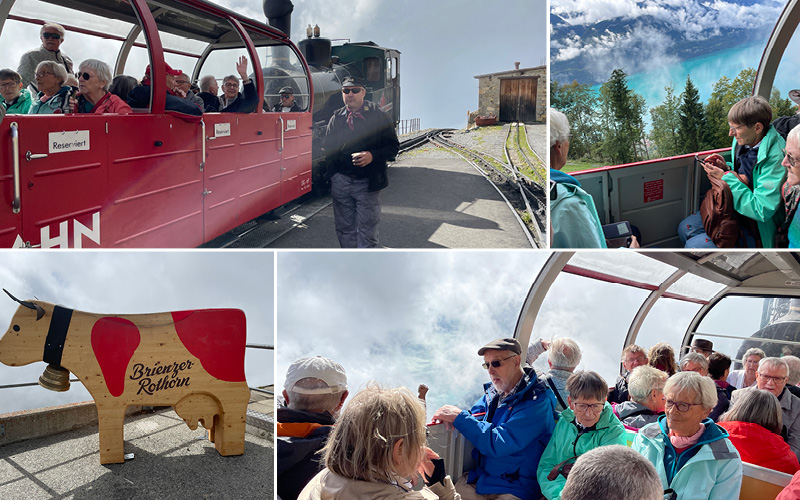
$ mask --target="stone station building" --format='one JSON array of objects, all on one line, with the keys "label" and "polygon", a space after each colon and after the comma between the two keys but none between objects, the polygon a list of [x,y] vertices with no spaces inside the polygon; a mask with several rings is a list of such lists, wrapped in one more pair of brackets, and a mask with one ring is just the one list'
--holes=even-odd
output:
[{"label": "stone station building", "polygon": [[547,87],[546,72],[546,66],[540,66],[529,68],[519,69],[520,62],[516,62],[514,70],[474,76],[479,80],[479,105],[478,110],[470,114],[470,124],[474,123],[475,117],[492,115],[497,116],[499,122],[507,122],[544,123],[546,119]]}]

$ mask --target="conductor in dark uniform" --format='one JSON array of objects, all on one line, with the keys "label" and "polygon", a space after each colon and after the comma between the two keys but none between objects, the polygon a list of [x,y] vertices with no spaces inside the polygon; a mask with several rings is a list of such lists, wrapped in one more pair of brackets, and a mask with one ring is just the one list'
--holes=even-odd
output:
[{"label": "conductor in dark uniform", "polygon": [[359,79],[348,77],[343,80],[342,90],[345,106],[335,111],[327,126],[323,147],[327,156],[327,176],[330,180],[334,211],[336,233],[342,248],[373,248],[378,246],[378,227],[381,209],[380,191],[388,186],[387,161],[398,153],[399,143],[391,117],[372,102],[365,100],[365,87]]},{"label": "conductor in dark uniform", "polygon": [[275,112],[301,112],[302,110],[295,100],[293,93],[293,88],[286,86],[281,88],[279,92],[280,96],[280,101],[273,106],[272,111]]}]

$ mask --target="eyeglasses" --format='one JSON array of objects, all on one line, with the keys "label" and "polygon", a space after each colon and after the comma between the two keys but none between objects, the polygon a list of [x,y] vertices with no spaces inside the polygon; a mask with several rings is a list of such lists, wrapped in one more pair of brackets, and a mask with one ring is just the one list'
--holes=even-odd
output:
[{"label": "eyeglasses", "polygon": [[575,409],[580,412],[583,413],[587,412],[587,410],[591,410],[594,413],[598,413],[602,411],[604,407],[604,403],[587,404],[583,403],[574,403]]},{"label": "eyeglasses", "polygon": [[741,128],[745,128],[749,127],[745,125],[740,125],[738,126],[731,126],[729,127],[729,131],[733,131],[735,132],[739,130]]},{"label": "eyeglasses", "polygon": [[61,35],[57,33],[53,33],[45,32],[41,34],[42,38],[46,39],[50,39],[57,40],[61,39]]},{"label": "eyeglasses", "polygon": [[793,157],[789,155],[785,148],[782,148],[781,151],[785,157],[786,157],[789,162],[790,166],[794,168],[795,166],[795,161],[796,161]]},{"label": "eyeglasses", "polygon": [[665,402],[665,409],[668,410],[675,406],[679,412],[688,412],[691,406],[695,406],[702,405],[702,403],[692,403],[678,402],[667,399]]},{"label": "eyeglasses", "polygon": [[47,75],[53,75],[54,77],[54,73],[50,72],[36,72],[35,75],[36,78],[42,78]]},{"label": "eyeglasses", "polygon": [[185,80],[180,80],[176,79],[175,82],[176,83],[180,85],[191,83],[189,81]]},{"label": "eyeglasses", "polygon": [[760,379],[764,379],[765,383],[767,381],[771,381],[776,384],[779,385],[783,383],[787,378],[788,377],[780,377],[770,376],[762,374],[759,371],[758,376]]},{"label": "eyeglasses", "polygon": [[81,78],[85,81],[87,81],[91,79],[92,75],[91,76],[88,72],[84,72],[82,73],[79,72],[75,74],[76,77],[80,79]]},{"label": "eyeglasses", "polygon": [[505,361],[517,355],[515,354],[512,355],[500,360],[495,360],[488,362],[482,363],[483,368],[488,370],[490,366],[494,368],[499,368],[502,364]]},{"label": "eyeglasses", "polygon": [[0,89],[9,89],[18,87],[21,84],[11,81],[13,82],[0,83]]},{"label": "eyeglasses", "polygon": [[237,88],[239,87],[239,83],[233,82],[228,82],[223,85],[224,87],[233,88]]},{"label": "eyeglasses", "polygon": [[289,94],[284,93],[280,94],[280,97],[283,98],[288,98],[292,96],[292,94]]},{"label": "eyeglasses", "polygon": [[342,91],[344,94],[348,94],[352,92],[354,94],[358,94],[364,89],[358,88],[346,88],[342,89]]}]

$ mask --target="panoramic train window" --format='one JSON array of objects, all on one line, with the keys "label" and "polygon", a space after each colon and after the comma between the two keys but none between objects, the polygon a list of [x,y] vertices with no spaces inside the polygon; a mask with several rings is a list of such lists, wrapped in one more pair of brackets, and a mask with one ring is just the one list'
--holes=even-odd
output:
[{"label": "panoramic train window", "polygon": [[382,60],[376,57],[369,57],[364,59],[364,72],[366,76],[367,81],[372,82],[376,82],[381,80],[381,76],[382,68],[381,66]]},{"label": "panoramic train window", "polygon": [[695,336],[712,340],[716,350],[725,353],[733,359],[740,360],[745,351],[753,346],[763,349],[768,356],[800,355],[800,299],[785,297],[727,296],[721,300],[706,314],[695,331]]},{"label": "panoramic train window", "polygon": [[668,342],[676,351],[676,357],[680,357],[682,339],[691,320],[700,308],[701,304],[666,298],[660,298],[649,312],[640,328],[634,343],[647,349],[659,342],[664,341]]}]

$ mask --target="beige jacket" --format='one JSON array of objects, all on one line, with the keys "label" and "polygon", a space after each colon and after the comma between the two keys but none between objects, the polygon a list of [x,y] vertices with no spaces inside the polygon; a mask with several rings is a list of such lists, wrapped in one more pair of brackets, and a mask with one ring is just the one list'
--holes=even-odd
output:
[{"label": "beige jacket", "polygon": [[306,486],[299,495],[298,500],[460,500],[461,496],[457,493],[449,476],[445,477],[445,484],[436,483],[430,487],[426,487],[420,491],[405,491],[391,484],[370,482],[349,479],[336,474],[324,468]]}]

